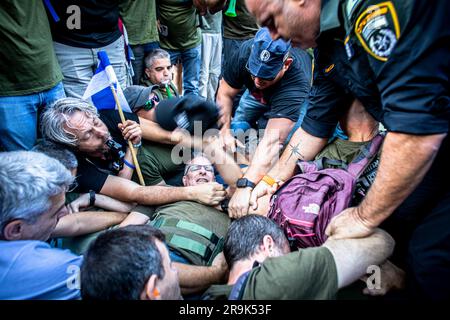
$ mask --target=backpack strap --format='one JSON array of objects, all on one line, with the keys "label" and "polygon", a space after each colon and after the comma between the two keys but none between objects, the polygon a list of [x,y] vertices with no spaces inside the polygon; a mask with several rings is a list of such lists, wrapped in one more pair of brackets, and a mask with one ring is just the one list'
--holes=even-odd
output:
[{"label": "backpack strap", "polygon": [[379,150],[384,139],[384,134],[379,133],[367,144],[361,147],[360,153],[356,156],[348,166],[347,171],[351,174],[357,179],[362,174],[369,164],[370,164],[377,154]]},{"label": "backpack strap", "polygon": [[325,169],[329,167],[335,167],[346,170],[348,167],[348,166],[344,161],[336,159],[331,159],[324,157],[321,158],[314,161],[313,162],[316,166],[317,170],[321,170]]},{"label": "backpack strap", "polygon": [[[224,238],[219,237],[211,231],[197,224],[187,221],[174,218],[157,217],[151,224],[156,228],[158,228],[165,232],[167,244],[175,249],[183,249],[197,254],[210,266],[215,257],[223,250]],[[178,234],[180,230],[192,232],[201,237],[202,241],[195,240],[182,235]]]}]

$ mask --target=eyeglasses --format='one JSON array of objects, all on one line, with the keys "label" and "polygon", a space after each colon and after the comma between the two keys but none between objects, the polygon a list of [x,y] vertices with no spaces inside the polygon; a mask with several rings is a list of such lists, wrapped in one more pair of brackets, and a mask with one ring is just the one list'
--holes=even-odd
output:
[{"label": "eyeglasses", "polygon": [[192,172],[199,171],[202,167],[206,171],[214,173],[214,169],[213,165],[187,165],[185,169],[184,175],[185,174],[187,174],[188,172]]}]

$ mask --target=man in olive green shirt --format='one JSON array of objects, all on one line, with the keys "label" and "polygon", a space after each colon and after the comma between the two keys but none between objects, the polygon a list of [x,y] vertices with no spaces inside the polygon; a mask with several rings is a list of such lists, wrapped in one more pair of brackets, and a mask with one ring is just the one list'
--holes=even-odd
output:
[{"label": "man in olive green shirt", "polygon": [[129,43],[133,52],[134,60],[132,60],[132,64],[134,73],[133,78],[133,84],[138,84],[142,76],[144,67],[144,59],[151,51],[159,47],[159,39],[157,26],[156,9],[155,0],[128,0],[120,5],[120,14],[127,31]]},{"label": "man in olive green shirt", "polygon": [[43,1],[29,1],[5,0],[0,2],[0,20],[2,24],[0,31],[0,62],[0,151],[27,150],[31,149],[35,143],[37,135],[37,129],[38,113],[55,101],[65,96],[62,82],[62,74],[54,52],[51,33]]},{"label": "man in olive green shirt", "polygon": [[235,18],[226,14],[228,8],[228,4],[223,11],[223,51],[224,55],[222,65],[228,62],[228,57],[234,52],[239,49],[240,45],[246,40],[253,38],[258,30],[259,27],[254,16],[249,13],[244,0],[236,0],[235,10],[236,14]]},{"label": "man in olive green shirt", "polygon": [[247,215],[231,223],[224,243],[224,255],[230,270],[228,281],[226,285],[214,285],[204,294],[203,298],[216,300],[237,299],[252,300],[313,299],[323,300],[334,298],[338,290],[352,283],[365,274],[368,266],[381,264],[392,252],[394,245],[393,239],[385,232],[379,229],[374,233],[366,238],[337,240],[329,239],[320,247],[303,249],[289,253],[289,244],[282,230],[271,220],[265,217],[257,215]]},{"label": "man in olive green shirt", "polygon": [[198,27],[198,16],[191,0],[160,0],[158,2],[159,16],[158,16],[160,23],[159,28],[160,44],[162,48],[168,51],[171,57],[171,63],[174,64],[181,62],[183,69],[183,95],[190,95],[188,94],[198,95],[198,87],[200,71],[201,57],[201,33]]},{"label": "man in olive green shirt", "polygon": [[170,55],[165,49],[155,49],[145,57],[145,68],[142,76],[140,80],[140,85],[147,87],[159,86],[159,88],[151,89],[157,96],[157,102],[165,99],[179,96],[178,91],[172,81],[173,77],[173,67],[171,61]]}]

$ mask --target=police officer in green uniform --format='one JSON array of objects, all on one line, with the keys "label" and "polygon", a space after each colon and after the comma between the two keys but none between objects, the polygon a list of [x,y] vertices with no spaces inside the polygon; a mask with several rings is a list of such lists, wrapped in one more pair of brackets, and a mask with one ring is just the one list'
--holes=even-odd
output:
[{"label": "police officer in green uniform", "polygon": [[[331,222],[327,232],[335,238],[363,237],[371,233],[374,227],[383,224],[396,238],[400,253],[404,251],[408,291],[415,298],[450,299],[450,188],[446,180],[449,175],[449,142],[447,137],[450,115],[449,83],[450,23],[447,16],[450,11],[450,3],[446,1],[321,0],[247,0],[247,6],[261,24],[269,27],[273,37],[291,38],[293,44],[304,48],[315,47],[316,63],[314,84],[311,91],[312,101],[301,127],[292,138],[291,143],[276,166],[266,174],[276,180],[285,180],[293,174],[297,158],[311,160],[324,146],[337,117],[341,112],[339,102],[350,94],[360,99],[371,114],[381,121],[388,131],[383,147],[377,176],[365,199],[359,206],[348,209]],[[264,195],[269,186],[261,181],[253,192],[256,198]],[[367,92],[368,101],[362,101],[357,85]]]}]

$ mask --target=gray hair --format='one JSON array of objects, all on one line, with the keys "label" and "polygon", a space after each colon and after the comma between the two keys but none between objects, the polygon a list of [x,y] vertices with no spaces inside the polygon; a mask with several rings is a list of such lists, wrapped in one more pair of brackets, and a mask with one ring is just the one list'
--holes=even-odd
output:
[{"label": "gray hair", "polygon": [[271,236],[277,248],[281,249],[285,246],[288,246],[288,241],[282,229],[273,221],[263,216],[254,214],[250,214],[233,221],[230,225],[225,240],[223,250],[224,255],[229,268],[232,268],[235,263],[241,260],[250,258],[260,250],[260,246],[263,242],[264,237],[267,235]]},{"label": "gray hair", "polygon": [[[19,219],[27,221],[29,223],[35,223],[39,216],[47,212],[51,206],[50,198],[68,190],[74,179],[70,172],[58,161],[41,153],[26,151],[0,152],[0,231],[1,233],[8,222]],[[0,238],[4,236],[0,233]]]},{"label": "gray hair", "polygon": [[41,129],[43,136],[53,141],[66,145],[74,147],[77,145],[77,140],[76,136],[66,130],[64,126],[68,121],[70,116],[72,116],[77,111],[85,113],[89,117],[95,117],[99,115],[97,109],[86,101],[76,98],[63,98],[58,100],[44,111],[41,118]]},{"label": "gray hair", "polygon": [[68,170],[75,170],[78,166],[78,162],[76,157],[73,152],[69,150],[63,146],[51,141],[47,140],[43,140],[33,147],[31,151],[43,153],[48,156],[56,159],[62,163]]},{"label": "gray hair", "polygon": [[148,54],[145,59],[145,66],[146,68],[150,68],[152,67],[155,60],[164,59],[168,59],[170,62],[170,54],[165,50],[161,49],[157,48],[159,49],[155,49]]}]

